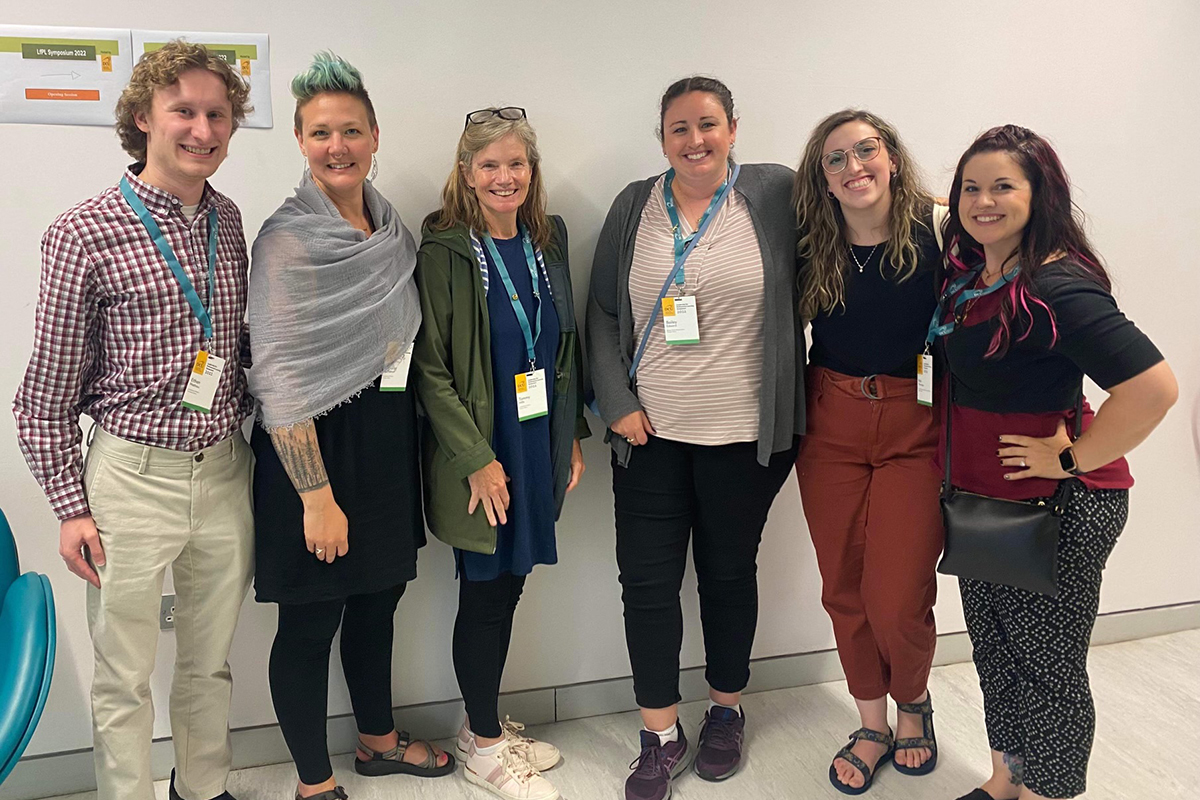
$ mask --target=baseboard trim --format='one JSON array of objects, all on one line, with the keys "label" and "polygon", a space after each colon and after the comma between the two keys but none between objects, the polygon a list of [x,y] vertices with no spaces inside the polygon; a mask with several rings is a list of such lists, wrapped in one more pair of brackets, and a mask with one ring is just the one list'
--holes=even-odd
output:
[{"label": "baseboard trim", "polygon": [[[631,676],[613,679],[503,694],[500,711],[532,725],[635,710]],[[21,760],[0,789],[0,800],[28,800],[95,790],[92,749],[29,756]],[[1102,614],[1097,620],[1091,644],[1102,645],[1200,628],[1200,602]],[[748,693],[840,680],[844,677],[834,649],[759,659],[754,662]],[[232,731],[235,769],[286,762],[290,757],[277,724],[271,724]],[[422,736],[441,739],[453,736],[464,714],[461,700],[398,707],[394,713],[398,728],[422,732]],[[967,634],[961,632],[939,635],[935,660],[938,665],[970,661],[971,647]],[[342,715],[329,718],[329,742],[342,744],[335,754],[349,752],[356,738],[352,715]],[[156,780],[168,777],[173,763],[172,741],[168,737],[151,743],[151,766]],[[701,667],[682,671],[680,691],[684,701],[701,700],[708,694]]]}]

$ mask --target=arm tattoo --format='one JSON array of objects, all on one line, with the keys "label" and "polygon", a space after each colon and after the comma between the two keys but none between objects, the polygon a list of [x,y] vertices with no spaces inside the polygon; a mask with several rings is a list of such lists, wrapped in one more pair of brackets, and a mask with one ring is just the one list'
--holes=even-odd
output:
[{"label": "arm tattoo", "polygon": [[308,420],[288,428],[280,428],[271,432],[270,436],[277,454],[297,492],[301,494],[319,489],[329,484],[329,480],[323,462],[313,420]]},{"label": "arm tattoo", "polygon": [[1017,754],[1011,753],[1004,753],[1002,757],[1004,763],[1008,768],[1011,774],[1011,783],[1016,786],[1022,786],[1024,782],[1024,774],[1025,762],[1023,757]]}]

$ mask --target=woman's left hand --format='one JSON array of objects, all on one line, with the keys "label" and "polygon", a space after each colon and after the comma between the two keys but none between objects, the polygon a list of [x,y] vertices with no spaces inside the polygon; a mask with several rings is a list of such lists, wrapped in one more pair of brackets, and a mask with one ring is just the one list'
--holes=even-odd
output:
[{"label": "woman's left hand", "polygon": [[586,468],[584,462],[581,447],[580,439],[574,439],[570,461],[570,479],[565,491],[570,492],[576,487]]},{"label": "woman's left hand", "polygon": [[1059,454],[1072,443],[1067,433],[1066,423],[1064,419],[1060,419],[1055,434],[1047,439],[1016,435],[1001,435],[999,439],[1002,446],[998,450],[1001,466],[1023,468],[1019,471],[1006,473],[1003,477],[1007,480],[1020,480],[1028,478],[1043,478],[1059,480],[1073,477],[1061,469]]}]

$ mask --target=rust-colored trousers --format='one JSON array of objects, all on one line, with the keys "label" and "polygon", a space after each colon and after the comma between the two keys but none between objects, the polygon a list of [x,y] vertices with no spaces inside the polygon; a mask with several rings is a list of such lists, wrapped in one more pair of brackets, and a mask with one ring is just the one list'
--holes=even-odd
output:
[{"label": "rust-colored trousers", "polygon": [[914,702],[925,690],[935,646],[933,607],[936,595],[935,568],[944,540],[939,501],[940,478],[931,463],[938,442],[938,410],[916,403],[916,380],[879,376],[858,379],[816,366],[808,371],[807,430],[797,460],[797,473],[803,505],[823,581],[822,602],[832,621],[840,659],[853,697],[867,701],[889,694],[898,702]]}]

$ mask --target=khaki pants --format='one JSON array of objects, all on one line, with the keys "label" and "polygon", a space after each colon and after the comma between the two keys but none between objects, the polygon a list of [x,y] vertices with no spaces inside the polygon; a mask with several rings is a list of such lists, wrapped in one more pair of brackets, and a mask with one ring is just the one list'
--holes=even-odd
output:
[{"label": "khaki pants", "polygon": [[106,556],[106,564],[97,568],[102,588],[88,587],[87,608],[95,661],[92,708],[98,800],[153,800],[149,753],[154,718],[149,681],[155,662],[162,588],[166,567],[172,567],[176,597],[174,626],[177,651],[170,698],[170,720],[175,754],[176,790],[184,800],[208,800],[223,793],[232,756],[228,727],[232,680],[227,660],[239,612],[253,573],[252,452],[240,433],[194,454],[134,444],[97,429],[84,474],[90,507]]}]

